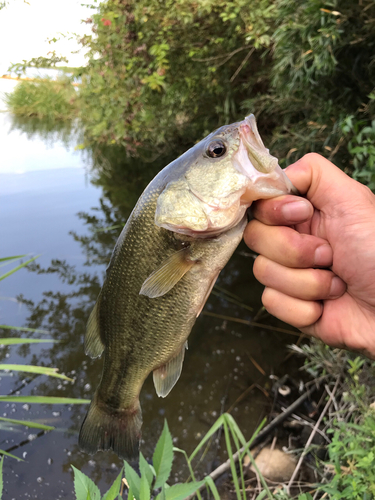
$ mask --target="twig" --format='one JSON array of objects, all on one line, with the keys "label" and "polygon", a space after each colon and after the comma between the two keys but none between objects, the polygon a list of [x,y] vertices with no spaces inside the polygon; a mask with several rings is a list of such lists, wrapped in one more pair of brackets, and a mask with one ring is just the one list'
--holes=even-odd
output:
[{"label": "twig", "polygon": [[[285,412],[280,414],[257,435],[252,442],[250,449],[251,450],[259,444],[271,431],[282,423],[290,414],[294,413],[297,408],[318,388],[318,386],[314,386],[302,395],[293,403],[289,406]],[[230,461],[229,457],[228,460],[215,469],[209,476],[213,480],[215,480],[231,468]],[[244,451],[246,447],[244,446],[237,452],[233,454],[233,458],[234,462],[238,462],[239,458]],[[190,500],[194,498],[195,494],[191,495],[185,500]],[[198,491],[200,491],[205,488],[205,484],[200,487]]]},{"label": "twig", "polygon": [[271,330],[275,332],[287,333],[298,337],[300,336],[300,332],[295,332],[291,330],[286,329],[264,324],[246,320],[234,317],[213,313],[207,311],[203,311],[202,314],[203,315],[214,317],[247,325]]},{"label": "twig", "polygon": [[229,53],[211,57],[201,59],[193,58],[192,57],[192,61],[199,62],[208,62],[217,60],[225,58],[225,62],[231,58],[232,56],[241,51],[242,51],[252,47],[250,46],[243,46]]},{"label": "twig", "polygon": [[342,419],[339,414],[339,408],[336,400],[334,396],[327,385],[325,387],[327,392],[330,397],[332,396],[332,402],[337,413],[337,415],[338,421],[342,421]]},{"label": "twig", "polygon": [[251,355],[246,351],[246,353],[252,363],[259,372],[264,376],[266,375],[266,374],[265,370],[261,367]]},{"label": "twig", "polygon": [[340,148],[344,140],[344,136],[341,136],[336,146],[333,150],[329,156],[328,160],[332,161],[333,158],[336,154]]},{"label": "twig", "polygon": [[242,69],[248,60],[251,56],[255,49],[256,48],[252,47],[241,63],[240,65],[230,79],[230,82],[231,84]]},{"label": "twig", "polygon": [[305,457],[308,452],[308,449],[325,415],[328,410],[338,386],[340,380],[340,376],[337,380],[333,390],[329,398],[312,431],[306,444],[303,452],[299,459],[299,460],[287,487],[287,494],[291,495],[290,494],[290,488],[299,471]]},{"label": "twig", "polygon": [[[295,414],[290,415],[297,421],[300,422],[301,425],[311,427],[309,428],[314,428],[314,425],[307,420],[302,418]],[[328,443],[332,442],[330,440],[322,430],[318,429],[317,428],[317,432],[325,439],[327,443]]]},{"label": "twig", "polygon": [[230,407],[228,408],[227,413],[231,413],[231,412],[236,405],[238,403],[243,400],[246,395],[254,389],[256,384],[254,383],[253,383],[242,393],[240,395]]}]

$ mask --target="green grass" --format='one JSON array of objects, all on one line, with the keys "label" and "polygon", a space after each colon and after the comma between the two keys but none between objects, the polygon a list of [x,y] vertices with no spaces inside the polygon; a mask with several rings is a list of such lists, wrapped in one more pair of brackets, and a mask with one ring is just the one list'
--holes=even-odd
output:
[{"label": "green grass", "polygon": [[[24,396],[0,395],[0,403],[27,403],[50,404],[89,404],[89,400],[62,397]],[[73,381],[63,374],[57,373],[58,369],[50,367],[26,365],[6,364],[0,364],[0,371],[5,370],[13,372],[23,372],[30,373],[34,375],[43,375],[55,377],[69,381]],[[10,337],[8,338],[0,338],[0,345],[32,344],[36,343],[59,342],[52,339],[42,339],[14,338]],[[34,422],[17,420],[4,417],[0,417],[2,422],[18,425],[23,425],[47,431],[54,429],[53,427]],[[0,281],[10,277],[13,274],[26,266],[40,256],[37,256],[20,263],[5,273],[0,275]],[[27,256],[25,255],[19,255],[8,257],[0,258],[0,266],[1,268]],[[8,325],[0,325],[0,328],[11,330],[25,330],[29,332],[40,333],[48,333],[42,330],[28,328],[16,327]],[[0,455],[6,456],[20,460],[20,458],[13,455],[4,450],[0,449]],[[2,479],[1,475],[2,459],[0,463],[0,500],[1,500]]]},{"label": "green grass", "polygon": [[55,120],[73,120],[77,115],[78,111],[77,104],[77,95],[76,91],[68,77],[62,77],[56,80],[48,79],[41,79],[30,81],[22,81],[17,85],[12,93],[6,93],[4,99],[9,111],[15,115],[29,117],[36,117],[40,119]]}]

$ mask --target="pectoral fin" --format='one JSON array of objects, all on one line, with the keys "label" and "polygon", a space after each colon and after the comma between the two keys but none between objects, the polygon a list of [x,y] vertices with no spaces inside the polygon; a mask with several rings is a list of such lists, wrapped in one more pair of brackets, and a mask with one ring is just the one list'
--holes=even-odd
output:
[{"label": "pectoral fin", "polygon": [[170,291],[194,264],[196,262],[189,258],[189,249],[185,248],[176,252],[166,259],[144,282],[139,293],[147,296],[150,298],[160,297]]},{"label": "pectoral fin", "polygon": [[185,351],[187,348],[187,342],[185,342],[184,346],[178,354],[167,363],[156,370],[153,371],[153,378],[155,389],[159,397],[166,397],[172,389],[178,380],[181,374]]},{"label": "pectoral fin", "polygon": [[100,357],[104,350],[104,345],[102,341],[100,336],[99,317],[100,297],[99,297],[90,315],[88,320],[85,338],[84,345],[85,354],[90,356],[91,358],[95,358]]}]

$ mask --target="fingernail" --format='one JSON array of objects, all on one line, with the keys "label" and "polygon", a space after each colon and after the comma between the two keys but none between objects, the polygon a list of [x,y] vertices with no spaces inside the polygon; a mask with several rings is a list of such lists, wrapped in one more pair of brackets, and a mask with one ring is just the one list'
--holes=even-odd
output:
[{"label": "fingernail", "polygon": [[324,244],[320,246],[315,250],[314,261],[314,265],[316,266],[325,267],[329,267],[332,263],[332,250],[329,244]]},{"label": "fingernail", "polygon": [[312,215],[312,208],[309,202],[305,200],[301,199],[301,200],[288,203],[282,206],[281,211],[286,220],[293,222],[302,222],[307,219]]},{"label": "fingernail", "polygon": [[336,276],[332,278],[332,280],[329,295],[331,298],[335,298],[341,296],[343,292],[343,281],[338,277]]}]

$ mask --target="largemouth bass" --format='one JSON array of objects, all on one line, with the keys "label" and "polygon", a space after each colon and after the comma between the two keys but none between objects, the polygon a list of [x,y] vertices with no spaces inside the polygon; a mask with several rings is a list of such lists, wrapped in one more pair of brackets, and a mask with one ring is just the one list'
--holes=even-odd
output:
[{"label": "largemouth bass", "polygon": [[88,322],[85,340],[85,353],[94,358],[105,355],[102,377],[80,431],[79,442],[81,449],[91,454],[99,450],[112,450],[122,458],[133,460],[138,454],[142,420],[139,396],[146,377],[152,372],[156,393],[162,397],[167,396],[180,376],[189,334],[208,297],[217,278],[240,242],[247,222],[246,210],[254,200],[296,192],[290,181],[263,143],[258,132],[254,116],[250,115],[241,122],[219,128],[163,169],[151,182],[140,197],[115,246],[103,286]]}]

